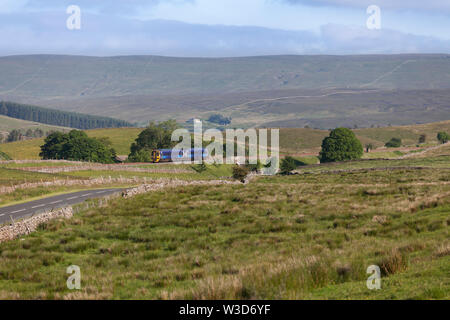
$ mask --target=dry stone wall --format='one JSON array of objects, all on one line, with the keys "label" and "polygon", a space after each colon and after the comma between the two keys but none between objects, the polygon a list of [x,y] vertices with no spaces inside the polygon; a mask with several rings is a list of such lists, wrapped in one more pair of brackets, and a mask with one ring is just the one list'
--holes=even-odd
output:
[{"label": "dry stone wall", "polygon": [[29,234],[37,229],[37,227],[41,224],[56,218],[62,218],[67,219],[73,217],[73,211],[72,207],[66,207],[55,211],[45,212],[17,222],[13,222],[9,225],[4,226],[0,228],[0,242],[2,242],[15,239],[20,236]]}]

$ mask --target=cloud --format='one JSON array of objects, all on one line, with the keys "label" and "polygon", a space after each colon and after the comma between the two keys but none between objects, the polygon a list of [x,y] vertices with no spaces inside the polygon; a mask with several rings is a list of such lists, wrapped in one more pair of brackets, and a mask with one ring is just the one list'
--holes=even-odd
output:
[{"label": "cloud", "polygon": [[369,30],[366,28],[355,26],[347,26],[330,24],[321,27],[321,40],[325,45],[328,52],[333,53],[377,54],[417,53],[450,53],[450,41],[441,40],[431,37],[413,35],[387,29],[375,30]]},{"label": "cloud", "polygon": [[86,10],[107,14],[108,13],[116,13],[125,15],[134,14],[143,8],[151,7],[163,3],[172,3],[176,4],[178,3],[193,2],[196,0],[75,0],[19,0],[25,2],[24,9],[41,10],[47,10],[65,8],[71,5],[75,4]]},{"label": "cloud", "polygon": [[0,13],[9,13],[14,12],[24,7],[28,0],[1,0],[0,3]]},{"label": "cloud", "polygon": [[297,4],[315,6],[328,6],[354,8],[366,8],[370,5],[376,5],[382,8],[401,10],[429,10],[441,12],[444,10],[450,10],[450,2],[441,0],[426,0],[428,1],[420,0],[274,0],[292,4]]},{"label": "cloud", "polygon": [[[99,55],[103,56],[144,54],[178,56],[198,56],[211,57],[286,54],[345,54],[386,53],[450,53],[450,41],[444,41],[429,37],[416,36],[390,30],[373,31],[365,28],[331,24],[321,26],[320,32],[300,31],[290,31],[258,27],[191,24],[174,21],[162,20],[141,21],[115,16],[91,14],[87,13],[83,15],[81,31],[68,31],[65,26],[67,15],[63,12],[0,14],[0,55],[41,53]],[[13,21],[27,21],[17,26],[13,25]]]}]

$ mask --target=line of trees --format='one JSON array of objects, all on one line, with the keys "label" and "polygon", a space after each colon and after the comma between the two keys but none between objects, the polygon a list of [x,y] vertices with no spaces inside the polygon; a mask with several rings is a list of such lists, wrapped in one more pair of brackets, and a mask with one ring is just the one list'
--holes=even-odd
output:
[{"label": "line of trees", "polygon": [[46,124],[73,128],[85,130],[89,129],[106,128],[133,127],[134,125],[126,121],[112,118],[89,115],[79,113],[62,111],[23,104],[2,101],[0,104],[0,115],[4,115],[13,118],[31,121]]}]

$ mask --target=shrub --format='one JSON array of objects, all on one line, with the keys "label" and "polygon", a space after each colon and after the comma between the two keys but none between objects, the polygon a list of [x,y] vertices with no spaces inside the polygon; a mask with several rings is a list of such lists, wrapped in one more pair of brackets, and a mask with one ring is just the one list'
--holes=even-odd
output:
[{"label": "shrub", "polygon": [[210,116],[207,121],[221,125],[227,125],[231,123],[231,118],[225,117],[220,114],[214,114]]},{"label": "shrub", "polygon": [[137,151],[131,155],[130,156],[128,159],[128,162],[150,162],[152,161],[151,156],[151,150],[145,149],[140,149],[142,150]]},{"label": "shrub", "polygon": [[292,157],[288,156],[281,161],[280,168],[280,170],[282,174],[288,174],[297,168],[296,160]]},{"label": "shrub", "polygon": [[192,166],[192,169],[198,173],[201,173],[206,171],[207,169],[207,167],[205,163],[200,163],[202,164],[198,164],[194,166]]},{"label": "shrub", "polygon": [[386,147],[391,148],[396,148],[401,147],[402,143],[402,140],[399,138],[393,138],[385,144]]},{"label": "shrub", "polygon": [[448,142],[449,140],[450,142],[450,135],[446,132],[439,132],[437,135],[437,137],[438,141],[442,143],[443,144]]},{"label": "shrub", "polygon": [[427,136],[424,134],[422,134],[421,136],[420,134],[419,141],[418,140],[419,144],[422,144],[426,142],[426,140]]},{"label": "shrub", "polygon": [[365,147],[367,153],[368,153],[372,150],[374,149],[374,145],[370,143],[368,144],[366,144]]},{"label": "shrub", "polygon": [[406,270],[408,266],[408,261],[406,255],[398,250],[394,249],[385,256],[378,264],[380,268],[381,272],[383,276],[387,276],[395,274]]},{"label": "shrub", "polygon": [[330,131],[330,136],[325,138],[322,143],[322,149],[319,158],[322,163],[326,162],[330,162],[351,160],[360,159],[363,154],[363,148],[361,142],[357,139],[355,135],[350,129],[344,128],[338,128]]},{"label": "shrub", "polygon": [[254,172],[259,172],[262,168],[263,166],[259,159],[256,164],[247,164],[246,167],[247,167],[249,171]]},{"label": "shrub", "polygon": [[235,165],[232,170],[233,172],[233,178],[242,182],[244,182],[246,177],[249,173],[249,169],[245,166]]}]

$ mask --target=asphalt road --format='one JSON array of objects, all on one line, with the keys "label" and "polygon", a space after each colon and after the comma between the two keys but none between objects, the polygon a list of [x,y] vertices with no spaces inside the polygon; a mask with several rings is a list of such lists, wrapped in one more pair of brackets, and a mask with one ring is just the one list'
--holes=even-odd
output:
[{"label": "asphalt road", "polygon": [[39,212],[43,212],[47,210],[55,209],[70,205],[81,203],[88,199],[98,198],[123,191],[123,189],[103,189],[99,190],[88,190],[67,194],[60,195],[37,200],[15,205],[6,207],[0,207],[0,224],[11,222],[11,217],[15,220],[29,216]]}]

